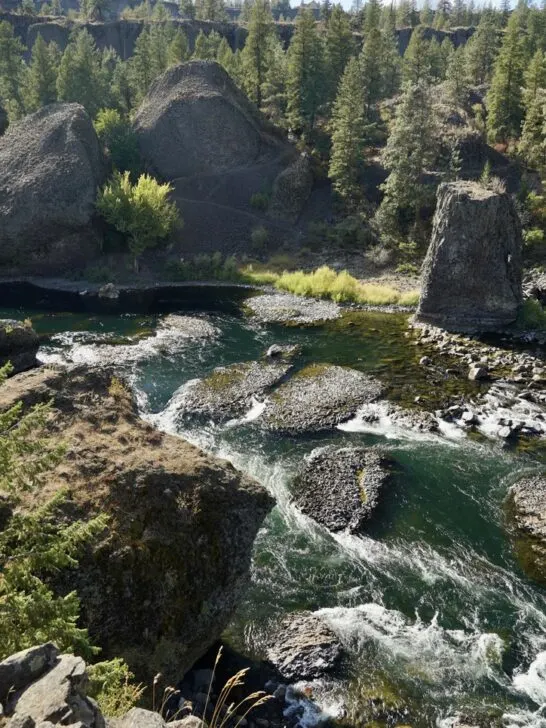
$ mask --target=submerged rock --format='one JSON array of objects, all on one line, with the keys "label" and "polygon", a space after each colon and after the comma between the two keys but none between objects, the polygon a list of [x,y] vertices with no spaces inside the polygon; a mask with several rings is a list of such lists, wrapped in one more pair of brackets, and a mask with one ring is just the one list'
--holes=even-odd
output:
[{"label": "submerged rock", "polygon": [[334,532],[346,529],[350,532],[359,532],[374,512],[379,502],[381,491],[389,479],[390,475],[387,458],[377,450],[359,447],[336,448],[329,447],[311,454],[294,484],[294,501],[304,513]]},{"label": "submerged rock", "polygon": [[341,314],[340,306],[333,302],[301,297],[287,293],[277,293],[273,294],[266,294],[249,298],[245,303],[255,317],[262,323],[280,323],[311,324],[339,318]]},{"label": "submerged rock", "polygon": [[313,680],[321,677],[335,669],[342,657],[342,647],[336,635],[321,618],[309,612],[288,615],[283,619],[273,642],[267,650],[267,657],[279,671],[285,680],[292,682],[303,680]]},{"label": "submerged rock", "polygon": [[193,415],[206,415],[217,421],[240,417],[245,414],[256,400],[263,400],[268,392],[286,376],[293,366],[282,358],[240,363],[224,367],[218,367],[206,378],[189,383],[173,398],[182,413]]},{"label": "submerged rock", "polygon": [[266,429],[287,434],[298,434],[329,430],[352,417],[360,406],[378,399],[383,389],[381,383],[370,376],[353,369],[325,364],[308,366],[299,371],[279,387],[267,400],[265,409],[258,422]]},{"label": "submerged rock", "polygon": [[33,272],[43,275],[47,272],[64,274],[86,264],[98,251],[97,239],[91,228],[91,221],[94,214],[97,189],[102,180],[105,169],[101,150],[91,119],[80,104],[54,104],[45,107],[10,126],[0,141],[0,263],[20,271]]},{"label": "submerged rock", "polygon": [[37,363],[36,357],[39,347],[39,338],[31,325],[13,320],[0,320],[0,367],[10,362],[13,368],[13,373],[21,372],[33,368]]},{"label": "submerged rock", "polygon": [[521,226],[517,213],[509,195],[491,191],[476,183],[459,181],[443,184],[439,187],[431,241],[424,264],[422,293],[416,316],[417,321],[433,323],[444,328],[461,331],[470,330],[489,331],[506,326],[515,320],[522,301],[522,245]]},{"label": "submerged rock", "polygon": [[[68,452],[48,477],[41,498],[69,488],[70,496],[65,517],[89,518],[101,513],[108,516],[108,530],[71,571],[59,574],[56,585],[62,593],[76,589],[82,604],[82,614],[93,643],[103,647],[103,657],[124,656],[142,680],[162,671],[166,680],[177,679],[220,637],[242,597],[248,583],[253,544],[257,531],[274,502],[262,487],[226,462],[207,455],[181,438],[161,433],[140,419],[131,394],[109,369],[74,368],[68,371],[42,367],[10,378],[0,389],[0,410],[6,409],[21,399],[26,406],[54,399],[53,411],[47,425],[49,435],[62,438]],[[23,509],[34,507],[31,494],[22,504]]]},{"label": "submerged rock", "polygon": [[536,578],[546,584],[546,472],[532,476],[524,477],[511,487],[509,494],[509,504],[519,542],[517,550],[523,566]]},{"label": "submerged rock", "polygon": [[175,334],[180,334],[181,337],[188,338],[215,338],[219,333],[218,329],[210,322],[203,318],[192,316],[188,316],[177,314],[170,314],[161,319],[158,325],[158,332],[167,332]]}]

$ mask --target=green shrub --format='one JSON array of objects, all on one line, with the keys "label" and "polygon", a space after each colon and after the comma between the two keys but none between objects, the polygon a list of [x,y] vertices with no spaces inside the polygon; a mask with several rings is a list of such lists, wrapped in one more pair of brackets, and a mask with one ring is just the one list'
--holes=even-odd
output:
[{"label": "green shrub", "polygon": [[94,283],[108,283],[115,282],[116,278],[114,271],[108,265],[102,264],[89,265],[85,270],[84,275],[85,280]]},{"label": "green shrub", "polygon": [[258,192],[253,194],[250,199],[250,204],[252,208],[261,211],[266,211],[269,205],[269,196],[265,193]]},{"label": "green shrub", "polygon": [[545,235],[543,230],[539,228],[533,228],[523,231],[523,239],[526,246],[531,247],[543,244],[545,240]]},{"label": "green shrub", "polygon": [[524,302],[520,310],[516,324],[518,328],[529,330],[546,330],[546,311],[537,299],[529,298],[524,301]]},{"label": "green shrub", "polygon": [[396,266],[396,272],[402,274],[415,275],[419,275],[419,267],[412,263],[405,262],[400,264]]},{"label": "green shrub", "polygon": [[133,683],[134,676],[124,661],[118,657],[112,660],[97,663],[88,667],[89,686],[86,693],[96,700],[102,712],[110,718],[121,717],[137,704],[144,690],[144,686]]},{"label": "green shrub", "polygon": [[263,226],[259,226],[252,229],[251,235],[251,239],[252,247],[255,251],[260,251],[264,249],[268,241],[269,237],[269,233],[267,229]]},{"label": "green shrub", "polygon": [[166,266],[166,274],[171,280],[180,281],[188,281],[192,280],[207,281],[212,281],[217,280],[221,281],[244,282],[244,276],[240,271],[237,259],[233,256],[225,257],[219,251],[211,254],[201,254],[189,260],[169,261]]},{"label": "green shrub", "polygon": [[94,125],[98,138],[106,149],[115,168],[120,171],[128,171],[134,175],[139,173],[141,165],[137,139],[129,121],[125,118],[115,109],[103,109],[98,112]]},{"label": "green shrub", "polygon": [[135,268],[138,272],[138,259],[145,250],[154,246],[170,235],[176,226],[182,224],[175,203],[169,202],[168,197],[173,188],[168,184],[161,184],[148,175],[141,175],[135,185],[131,183],[128,172],[115,171],[110,181],[99,191],[96,206],[99,213],[120,232],[127,236],[129,249],[134,256]]}]

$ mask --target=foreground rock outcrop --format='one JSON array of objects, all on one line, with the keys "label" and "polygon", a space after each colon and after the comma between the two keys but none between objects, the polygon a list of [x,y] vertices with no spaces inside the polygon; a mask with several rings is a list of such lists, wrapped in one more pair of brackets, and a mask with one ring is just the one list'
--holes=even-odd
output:
[{"label": "foreground rock outcrop", "polygon": [[451,182],[439,187],[431,241],[424,264],[422,293],[416,317],[417,321],[433,323],[443,328],[462,331],[472,330],[487,331],[501,328],[515,321],[522,300],[522,248],[521,227],[514,205],[508,195],[492,191],[472,182]]},{"label": "foreground rock outcrop", "polygon": [[0,320],[0,367],[9,362],[13,368],[12,373],[16,373],[30,369],[37,364],[36,356],[39,346],[39,338],[30,323],[23,323],[13,320]]},{"label": "foreground rock outcrop", "polygon": [[36,498],[41,501],[61,489],[68,489],[67,516],[85,518],[104,512],[109,518],[106,534],[82,558],[76,571],[60,575],[55,586],[60,591],[76,589],[81,599],[83,618],[93,641],[103,648],[103,656],[124,656],[135,671],[145,678],[161,670],[167,679],[179,678],[222,632],[238,604],[249,579],[249,570],[254,537],[274,501],[258,484],[235,470],[229,463],[210,457],[181,439],[157,431],[139,418],[131,395],[109,370],[77,368],[67,371],[43,367],[10,378],[0,390],[0,409],[5,409],[20,399],[27,405],[54,399],[54,408],[47,430],[66,444],[67,453],[37,496],[29,495],[23,506],[31,508]]},{"label": "foreground rock outcrop", "polygon": [[546,472],[522,478],[510,488],[508,499],[510,511],[516,530],[515,534],[517,552],[523,567],[531,576],[546,584]]},{"label": "foreground rock outcrop", "polygon": [[333,532],[345,530],[352,532],[360,531],[373,514],[379,502],[382,490],[390,478],[388,459],[377,450],[359,447],[336,448],[329,447],[312,453],[294,483],[294,501],[301,510]]},{"label": "foreground rock outcrop", "polygon": [[0,138],[0,166],[2,173],[0,180],[0,265],[22,271],[42,274],[63,272],[83,266],[99,250],[91,225],[97,189],[105,171],[101,150],[91,119],[80,104],[54,104],[43,108],[9,127],[7,132]]}]

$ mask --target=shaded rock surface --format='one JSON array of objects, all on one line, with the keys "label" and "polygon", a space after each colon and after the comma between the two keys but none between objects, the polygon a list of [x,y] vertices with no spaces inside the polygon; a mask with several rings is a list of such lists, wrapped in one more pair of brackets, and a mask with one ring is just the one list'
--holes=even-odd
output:
[{"label": "shaded rock surface", "polygon": [[239,363],[224,367],[217,367],[208,377],[186,384],[174,398],[177,409],[184,413],[206,415],[217,421],[243,416],[256,400],[263,400],[267,393],[285,377],[292,368],[291,364],[280,359],[272,360],[271,358],[267,361],[258,361]]},{"label": "shaded rock surface", "polygon": [[8,128],[9,122],[7,113],[4,108],[0,104],[0,135],[2,135],[6,130]]},{"label": "shaded rock surface", "polygon": [[33,328],[29,325],[22,324],[20,321],[10,320],[0,320],[0,367],[9,362],[13,367],[13,373],[17,373],[34,367],[37,363],[36,356],[39,346],[39,339]]},{"label": "shaded rock surface", "polygon": [[375,379],[356,370],[344,367],[323,364],[306,366],[278,388],[267,400],[265,410],[257,422],[266,429],[287,434],[296,434],[329,430],[352,417],[359,407],[378,398],[383,390],[382,385]]},{"label": "shaded rock surface", "polygon": [[390,476],[387,457],[377,450],[359,447],[336,448],[330,447],[312,453],[295,481],[293,491],[294,501],[303,512],[333,532],[347,529],[350,532],[359,532],[373,514],[379,502],[382,490]]},{"label": "shaded rock surface", "polygon": [[59,653],[56,647],[50,642],[15,653],[0,663],[0,703],[5,705],[9,696],[13,691],[17,691],[39,678],[55,664]]},{"label": "shaded rock surface", "polygon": [[308,157],[302,154],[299,158],[279,174],[274,181],[268,212],[271,217],[296,223],[311,193],[313,185],[313,176]]},{"label": "shaded rock surface", "polygon": [[279,153],[284,146],[280,138],[273,135],[273,130],[221,66],[214,61],[193,61],[170,69],[153,83],[135,118],[135,127],[142,156],[161,177],[169,180],[201,174],[219,173],[231,168],[259,162]]},{"label": "shaded rock surface", "polygon": [[416,317],[417,321],[430,322],[447,329],[460,330],[495,330],[515,321],[522,300],[521,279],[521,226],[514,206],[508,194],[499,194],[472,182],[452,182],[443,184],[439,187],[431,241],[424,264],[422,293]]},{"label": "shaded rock surface", "polygon": [[302,297],[287,293],[262,294],[248,299],[244,304],[261,323],[286,323],[309,324],[340,318],[341,310],[337,303]]},{"label": "shaded rock surface", "polygon": [[335,669],[342,657],[342,648],[336,635],[321,618],[309,612],[304,612],[290,615],[282,620],[277,635],[267,651],[267,657],[287,681],[310,680],[322,677]]},{"label": "shaded rock surface", "polygon": [[20,399],[27,405],[54,399],[54,415],[48,423],[48,432],[64,441],[68,450],[39,493],[27,495],[22,507],[29,508],[61,489],[68,489],[71,496],[66,508],[68,517],[88,518],[103,512],[110,518],[106,534],[81,558],[79,568],[59,575],[54,588],[63,591],[77,590],[81,599],[83,619],[95,644],[102,646],[104,656],[123,656],[143,679],[160,671],[169,679],[180,677],[221,634],[239,603],[248,582],[253,541],[261,522],[274,503],[270,496],[254,481],[235,470],[229,463],[208,456],[182,439],[158,432],[139,418],[132,396],[118,384],[113,388],[111,370],[78,368],[67,371],[43,367],[10,378],[0,390],[0,409],[5,409]]},{"label": "shaded rock surface", "polygon": [[90,226],[94,210],[97,187],[101,183],[105,170],[99,143],[90,118],[82,106],[75,104],[54,104],[43,108],[12,125],[0,139],[0,166],[2,170],[0,181],[0,264],[22,271],[39,273],[60,272],[84,266],[98,251],[97,239]]},{"label": "shaded rock surface", "polygon": [[517,550],[523,566],[530,574],[544,583],[546,582],[546,472],[522,478],[512,486],[509,492],[509,499],[510,509],[516,529],[516,534],[520,539]]}]

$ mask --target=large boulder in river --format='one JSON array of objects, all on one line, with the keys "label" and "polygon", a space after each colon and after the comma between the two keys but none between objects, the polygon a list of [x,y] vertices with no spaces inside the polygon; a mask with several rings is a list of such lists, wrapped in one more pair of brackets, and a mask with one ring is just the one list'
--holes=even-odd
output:
[{"label": "large boulder in river", "polygon": [[10,126],[0,141],[0,265],[20,271],[51,273],[65,272],[83,266],[95,253],[98,248],[90,223],[93,215],[97,188],[101,181],[105,170],[100,146],[90,118],[82,106],[75,104],[56,104],[45,107]]},{"label": "large boulder in river", "polygon": [[334,532],[345,530],[359,533],[373,514],[380,501],[381,492],[390,478],[389,461],[381,452],[375,449],[359,447],[349,447],[343,448],[327,447],[312,453],[305,463],[294,484],[293,496],[296,504],[304,513]]},{"label": "large boulder in river", "polygon": [[142,156],[158,175],[169,180],[196,175],[207,175],[221,173],[240,166],[260,163],[276,156],[285,146],[256,108],[235,84],[225,69],[216,62],[196,60],[170,68],[153,83],[135,117],[135,127]]},{"label": "large boulder in river", "polygon": [[42,367],[10,378],[0,389],[0,407],[2,411],[21,399],[27,405],[53,400],[53,412],[47,423],[48,433],[62,441],[68,449],[61,463],[49,475],[39,494],[28,494],[21,507],[30,508],[61,490],[68,490],[68,500],[62,510],[66,518],[89,518],[103,512],[109,518],[105,533],[84,553],[77,568],[60,574],[53,585],[61,593],[76,589],[81,599],[83,620],[94,643],[102,647],[104,656],[123,656],[143,680],[161,671],[167,680],[179,679],[221,634],[239,603],[248,582],[253,544],[256,533],[274,501],[259,484],[237,471],[227,462],[209,456],[183,439],[162,433],[140,419],[131,394],[107,369],[76,368],[68,371]]},{"label": "large boulder in river", "polygon": [[546,471],[545,473],[523,477],[511,487],[508,496],[509,510],[515,527],[516,549],[522,565],[531,576],[546,584]]},{"label": "large boulder in river", "polygon": [[515,321],[522,299],[522,244],[521,227],[516,210],[509,196],[486,188],[478,183],[460,181],[442,184],[439,188],[431,241],[424,264],[422,293],[416,317],[418,321],[431,323],[450,330],[466,331],[471,330],[485,331],[498,329]]}]

